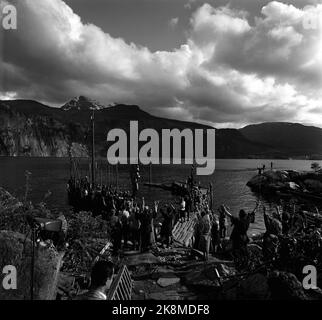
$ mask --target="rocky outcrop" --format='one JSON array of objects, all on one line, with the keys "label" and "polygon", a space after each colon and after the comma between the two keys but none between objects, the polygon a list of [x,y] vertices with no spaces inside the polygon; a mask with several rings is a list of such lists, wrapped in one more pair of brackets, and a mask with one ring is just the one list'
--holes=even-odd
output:
[{"label": "rocky outcrop", "polygon": [[0,155],[11,156],[43,156],[66,157],[70,155],[75,156],[84,157],[88,155],[87,149],[82,140],[83,134],[82,129],[70,124],[64,124],[55,119],[41,115],[28,115],[22,112],[18,112],[3,102],[0,102]]},{"label": "rocky outcrop", "polygon": [[268,283],[271,293],[271,299],[276,300],[307,300],[308,297],[304,290],[302,284],[298,280],[295,275],[291,273],[283,272],[276,271],[269,276]]},{"label": "rocky outcrop", "polygon": [[259,192],[267,192],[274,193],[278,191],[295,193],[300,192],[304,193],[321,194],[322,197],[322,172],[299,172],[291,170],[275,171],[269,170],[255,176],[247,182],[247,186],[248,186],[253,190]]}]

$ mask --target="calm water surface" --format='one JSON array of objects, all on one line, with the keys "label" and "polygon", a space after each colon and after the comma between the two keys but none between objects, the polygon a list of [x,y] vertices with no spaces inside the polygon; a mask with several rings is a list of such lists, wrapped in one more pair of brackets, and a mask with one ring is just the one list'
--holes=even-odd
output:
[{"label": "calm water surface", "polygon": [[[70,170],[69,160],[65,158],[26,158],[0,157],[0,185],[19,198],[23,198],[25,190],[25,170],[32,172],[30,180],[31,189],[29,198],[34,202],[41,202],[49,189],[52,195],[45,200],[49,208],[67,209],[66,185]],[[207,185],[211,182],[214,188],[216,208],[223,203],[230,207],[232,214],[238,214],[239,209],[252,210],[256,203],[257,198],[246,185],[247,181],[258,172],[256,168],[264,163],[269,169],[271,160],[237,159],[217,159],[216,164],[216,169],[213,175],[199,177],[202,185]],[[159,182],[184,181],[190,173],[190,166],[159,165],[152,167],[152,182]],[[140,195],[145,197],[149,203],[154,200],[166,202],[175,200],[169,192],[143,186],[143,182],[148,182],[149,172],[148,167],[141,166],[141,178]],[[311,160],[272,160],[276,169],[310,170]],[[99,167],[97,180],[105,183],[109,177],[113,184],[116,182],[116,169],[110,167],[110,174],[101,160]],[[119,166],[119,183],[120,189],[130,189],[129,171],[127,166]],[[257,212],[256,221],[250,228],[250,234],[264,231],[263,212]],[[84,175],[88,172],[88,160],[83,158],[80,162],[80,173]]]}]

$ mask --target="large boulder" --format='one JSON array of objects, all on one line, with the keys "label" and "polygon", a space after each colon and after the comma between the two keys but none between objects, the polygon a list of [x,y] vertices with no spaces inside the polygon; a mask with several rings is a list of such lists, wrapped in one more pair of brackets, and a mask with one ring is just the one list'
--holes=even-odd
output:
[{"label": "large boulder", "polygon": [[244,280],[240,282],[238,297],[240,299],[265,300],[270,297],[270,291],[268,283],[267,278],[266,276],[260,273],[256,273],[256,274],[251,275]]},{"label": "large boulder", "polygon": [[286,272],[278,271],[274,271],[270,276],[268,280],[268,284],[271,292],[271,298],[274,300],[307,300],[308,298],[301,283],[298,280],[294,274]]},{"label": "large boulder", "polygon": [[276,182],[280,181],[281,182],[285,182],[289,180],[289,176],[287,171],[274,171],[270,170],[272,171],[267,171],[262,174],[268,179],[268,181],[272,182]]},{"label": "large boulder", "polygon": [[[15,267],[17,271],[17,289],[5,290],[0,284],[0,300],[26,300],[30,299],[31,271],[31,264],[32,250],[31,241],[22,234],[10,231],[0,231],[0,269],[7,265],[11,265]],[[44,247],[40,246],[39,248],[35,248],[34,286],[34,299],[41,300],[48,300],[55,299],[58,276],[62,258],[62,254],[60,254],[53,248]]]},{"label": "large boulder", "polygon": [[287,171],[289,176],[289,177],[291,181],[296,181],[300,178],[301,174],[300,172],[293,170],[289,170]]},{"label": "large boulder", "polygon": [[247,182],[247,186],[251,187],[249,188],[259,189],[267,184],[267,178],[263,175],[257,175],[250,179],[252,180]]},{"label": "large boulder", "polygon": [[296,183],[292,181],[288,182],[286,182],[285,185],[286,187],[292,190],[298,191],[301,190],[301,187]]},{"label": "large boulder", "polygon": [[306,179],[305,181],[304,179],[304,183],[307,189],[311,191],[318,192],[322,192],[322,182],[321,182],[317,180],[310,179]]},{"label": "large boulder", "polygon": [[275,181],[275,182],[268,183],[267,186],[270,189],[278,190],[282,188],[286,188],[287,186],[287,184],[283,182],[279,181]]},{"label": "large boulder", "polygon": [[172,285],[177,284],[180,282],[180,278],[176,277],[171,277],[169,278],[159,278],[157,282],[158,285],[162,287],[167,287]]},{"label": "large boulder", "polygon": [[289,175],[287,171],[275,171],[269,170],[271,171],[265,171],[264,173],[256,175],[247,182],[247,186],[248,186],[253,189],[259,191],[263,189],[275,189],[275,190],[286,187],[286,183],[290,181]]},{"label": "large boulder", "polygon": [[215,287],[219,288],[221,286],[223,279],[225,279],[236,274],[236,269],[228,264],[219,262],[217,263],[208,263],[193,267],[195,268],[191,271],[185,275],[185,284],[188,285],[194,286],[211,287]]},{"label": "large boulder", "polygon": [[227,300],[266,300],[270,298],[270,289],[268,283],[267,277],[260,273],[250,274],[250,275],[243,279],[231,279],[227,281],[223,285],[222,290],[220,295],[220,299]]}]

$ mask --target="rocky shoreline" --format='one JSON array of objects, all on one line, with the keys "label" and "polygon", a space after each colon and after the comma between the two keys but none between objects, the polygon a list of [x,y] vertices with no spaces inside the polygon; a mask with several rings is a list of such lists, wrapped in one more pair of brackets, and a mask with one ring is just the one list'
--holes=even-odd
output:
[{"label": "rocky shoreline", "polygon": [[259,193],[275,195],[299,197],[321,201],[322,201],[322,171],[302,172],[291,170],[268,170],[256,175],[252,179],[247,182],[247,185],[254,191]]}]

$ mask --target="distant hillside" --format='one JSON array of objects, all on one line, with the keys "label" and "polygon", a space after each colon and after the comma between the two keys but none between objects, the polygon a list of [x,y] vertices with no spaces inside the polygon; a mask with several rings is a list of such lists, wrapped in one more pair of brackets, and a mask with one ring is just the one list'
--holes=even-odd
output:
[{"label": "distant hillside", "polygon": [[55,116],[56,111],[48,107],[32,101],[0,101],[0,155],[13,156],[50,156],[61,157],[70,155],[77,156],[87,156],[87,149],[83,143],[84,130],[80,124],[67,121],[61,121]]},{"label": "distant hillside", "polygon": [[300,124],[294,123],[278,122],[274,123],[270,122],[271,123],[265,123],[247,126],[239,130],[247,139],[253,142],[264,144],[281,151],[290,156],[306,156],[313,157],[322,155],[322,129],[311,126],[305,126]]},{"label": "distant hillside", "polygon": [[283,158],[284,154],[273,148],[256,142],[252,142],[243,136],[238,130],[234,129],[216,129],[216,157],[219,158]]},{"label": "distant hillside", "polygon": [[[154,116],[142,110],[139,106],[121,104],[110,106],[105,106],[86,97],[81,96],[72,99],[60,108],[53,108],[35,101],[27,100],[20,100],[0,101],[0,155],[18,156],[54,156],[61,157],[70,155],[77,156],[87,156],[90,148],[90,118],[93,110],[95,110],[95,138],[97,155],[105,157],[107,148],[106,141],[107,132],[114,128],[120,128],[128,132],[130,120],[139,120],[139,130],[146,128],[153,128],[159,132],[163,129],[206,129],[211,127],[196,123],[163,118]],[[216,158],[284,158],[294,154],[301,154],[308,152],[312,154],[322,151],[322,130],[314,127],[307,127],[295,124],[268,123],[260,125],[248,126],[242,129],[216,129]]]}]

